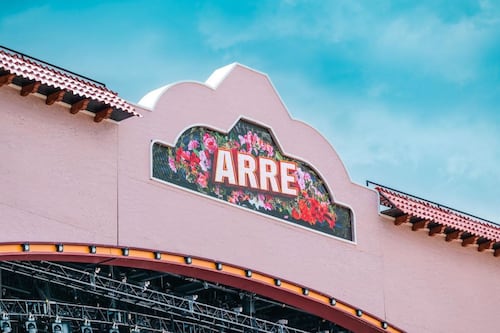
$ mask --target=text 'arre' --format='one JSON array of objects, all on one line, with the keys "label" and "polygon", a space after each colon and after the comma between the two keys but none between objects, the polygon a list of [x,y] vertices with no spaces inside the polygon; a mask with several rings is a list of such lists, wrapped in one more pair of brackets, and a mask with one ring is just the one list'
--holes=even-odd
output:
[{"label": "text 'arre'", "polygon": [[214,181],[218,183],[224,183],[235,186],[248,187],[257,190],[279,193],[289,196],[297,196],[296,180],[294,174],[297,169],[296,163],[288,161],[278,161],[262,156],[256,157],[250,154],[239,152],[235,150],[231,150],[219,148],[215,155]]}]

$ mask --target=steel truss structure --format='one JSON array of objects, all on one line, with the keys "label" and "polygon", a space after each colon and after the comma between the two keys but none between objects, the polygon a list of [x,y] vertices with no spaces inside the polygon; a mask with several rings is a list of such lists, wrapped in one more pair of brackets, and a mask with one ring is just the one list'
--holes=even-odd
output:
[{"label": "steel truss structure", "polygon": [[121,327],[129,328],[143,332],[197,332],[201,333],[210,332],[219,332],[227,327],[229,331],[242,331],[223,323],[219,324],[220,329],[216,329],[213,325],[208,325],[195,319],[187,317],[183,319],[175,318],[167,316],[154,316],[136,312],[127,311],[111,308],[97,307],[52,301],[8,299],[6,300],[0,300],[2,315],[6,315],[9,319],[14,319],[20,321],[30,318],[42,319],[56,321],[70,322],[72,326],[76,328],[80,325],[100,324],[104,324],[108,325],[110,329]]},{"label": "steel truss structure", "polygon": [[89,272],[53,262],[12,262],[6,261],[0,263],[0,269],[27,276],[31,278],[97,295],[143,308],[160,315],[151,315],[136,311],[129,311],[112,308],[107,308],[50,301],[28,300],[1,300],[1,310],[10,316],[27,317],[30,313],[36,317],[60,318],[75,323],[87,320],[91,323],[96,323],[134,327],[142,331],[157,332],[185,332],[194,333],[249,332],[306,333],[306,331],[290,327],[282,323],[275,323],[244,314],[240,312],[197,302],[194,297],[181,297],[155,290],[149,288],[147,281],[141,285],[131,284],[124,279],[120,280],[98,274],[98,270]]}]

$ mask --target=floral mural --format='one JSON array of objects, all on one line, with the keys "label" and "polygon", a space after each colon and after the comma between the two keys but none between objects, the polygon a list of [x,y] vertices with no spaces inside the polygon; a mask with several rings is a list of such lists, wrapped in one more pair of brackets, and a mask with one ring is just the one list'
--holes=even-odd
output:
[{"label": "floral mural", "polygon": [[174,148],[155,141],[152,146],[152,178],[170,183],[243,207],[322,232],[349,240],[353,240],[352,215],[349,209],[334,203],[323,181],[314,170],[305,163],[284,156],[275,143],[269,130],[241,119],[229,133],[222,133],[203,127],[193,127],[183,132]]}]

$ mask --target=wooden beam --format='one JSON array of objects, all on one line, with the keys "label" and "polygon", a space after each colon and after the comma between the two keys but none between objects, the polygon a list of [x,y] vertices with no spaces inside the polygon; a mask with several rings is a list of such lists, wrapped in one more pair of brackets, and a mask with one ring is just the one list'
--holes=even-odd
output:
[{"label": "wooden beam", "polygon": [[403,215],[402,215],[395,218],[394,223],[396,225],[400,225],[404,223],[410,222],[411,216],[407,214]]},{"label": "wooden beam", "polygon": [[468,245],[473,244],[478,238],[477,236],[471,235],[462,239],[462,246],[464,247]]},{"label": "wooden beam", "polygon": [[412,231],[416,231],[425,227],[429,221],[430,220],[422,220],[418,221],[414,223],[413,223],[412,227]]},{"label": "wooden beam", "polygon": [[94,122],[101,122],[101,121],[110,117],[112,113],[113,109],[114,108],[108,107],[96,113],[95,117],[94,118]]},{"label": "wooden beam", "polygon": [[478,251],[481,252],[490,248],[493,242],[492,240],[489,240],[482,242],[478,244]]},{"label": "wooden beam", "polygon": [[444,228],[444,226],[440,224],[434,226],[429,229],[429,236],[434,236],[434,235],[442,232]]},{"label": "wooden beam", "polygon": [[15,77],[17,75],[13,74],[9,73],[10,74],[5,74],[1,76],[0,77],[0,87],[7,84],[10,84]]},{"label": "wooden beam", "polygon": [[446,241],[449,242],[453,240],[458,238],[460,234],[460,231],[458,230],[456,230],[452,232],[447,234],[446,237]]},{"label": "wooden beam", "polygon": [[82,110],[86,109],[90,101],[90,99],[86,98],[87,99],[83,99],[73,104],[72,105],[70,111],[71,114],[75,114]]},{"label": "wooden beam", "polygon": [[31,83],[22,87],[20,93],[21,96],[26,96],[32,93],[36,93],[37,92],[40,85],[40,82],[34,82],[32,83]]},{"label": "wooden beam", "polygon": [[62,100],[64,95],[66,91],[64,90],[59,90],[47,95],[46,99],[46,103],[47,105],[51,105]]}]

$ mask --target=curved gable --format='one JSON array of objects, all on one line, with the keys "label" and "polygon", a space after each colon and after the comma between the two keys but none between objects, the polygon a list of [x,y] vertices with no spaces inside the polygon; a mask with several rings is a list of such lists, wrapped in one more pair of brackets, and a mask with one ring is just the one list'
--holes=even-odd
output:
[{"label": "curved gable", "polygon": [[[273,133],[277,143],[286,156],[308,162],[335,190],[332,194],[336,201],[340,203],[342,199],[336,197],[338,193],[352,185],[346,169],[340,158],[329,142],[316,130],[309,125],[291,117],[285,105],[267,75],[239,64],[231,64],[215,71],[206,83],[192,82],[182,82],[171,84],[155,90],[145,96],[139,103],[146,103],[154,114],[156,134],[152,139],[156,139],[172,146],[176,144],[179,135],[188,129],[196,125],[205,126],[219,132],[228,133],[234,126],[238,119],[245,119],[253,123],[262,125]],[[162,128],[157,127],[162,124]]]},{"label": "curved gable", "polygon": [[[190,255],[244,267],[313,288],[364,309],[368,312],[382,317],[384,312],[383,294],[383,280],[366,278],[382,273],[380,239],[382,231],[378,223],[377,192],[351,182],[343,163],[329,142],[314,128],[291,117],[272,83],[266,75],[238,64],[233,64],[215,73],[207,83],[191,82],[174,83],[158,90],[150,101],[151,111],[144,111],[140,122],[129,122],[120,126],[120,160],[120,218],[119,241],[123,246],[149,248]],[[310,232],[309,226],[281,220],[266,214],[262,208],[256,213],[249,210],[249,200],[242,200],[247,209],[228,203],[228,192],[222,201],[199,192],[197,182],[198,178],[188,181],[191,191],[172,183],[166,184],[158,182],[160,175],[151,175],[151,149],[160,146],[175,153],[173,168],[179,169],[182,158],[187,163],[187,154],[176,162],[177,150],[182,144],[184,151],[189,151],[189,138],[193,131],[210,131],[211,135],[230,136],[233,128],[238,128],[239,120],[254,126],[268,137],[287,160],[298,161],[309,167],[324,183],[330,199],[336,205],[350,210],[352,221],[351,237],[355,242],[323,232]],[[166,153],[162,163],[164,170],[172,170]],[[229,182],[227,177],[221,181]]]}]

